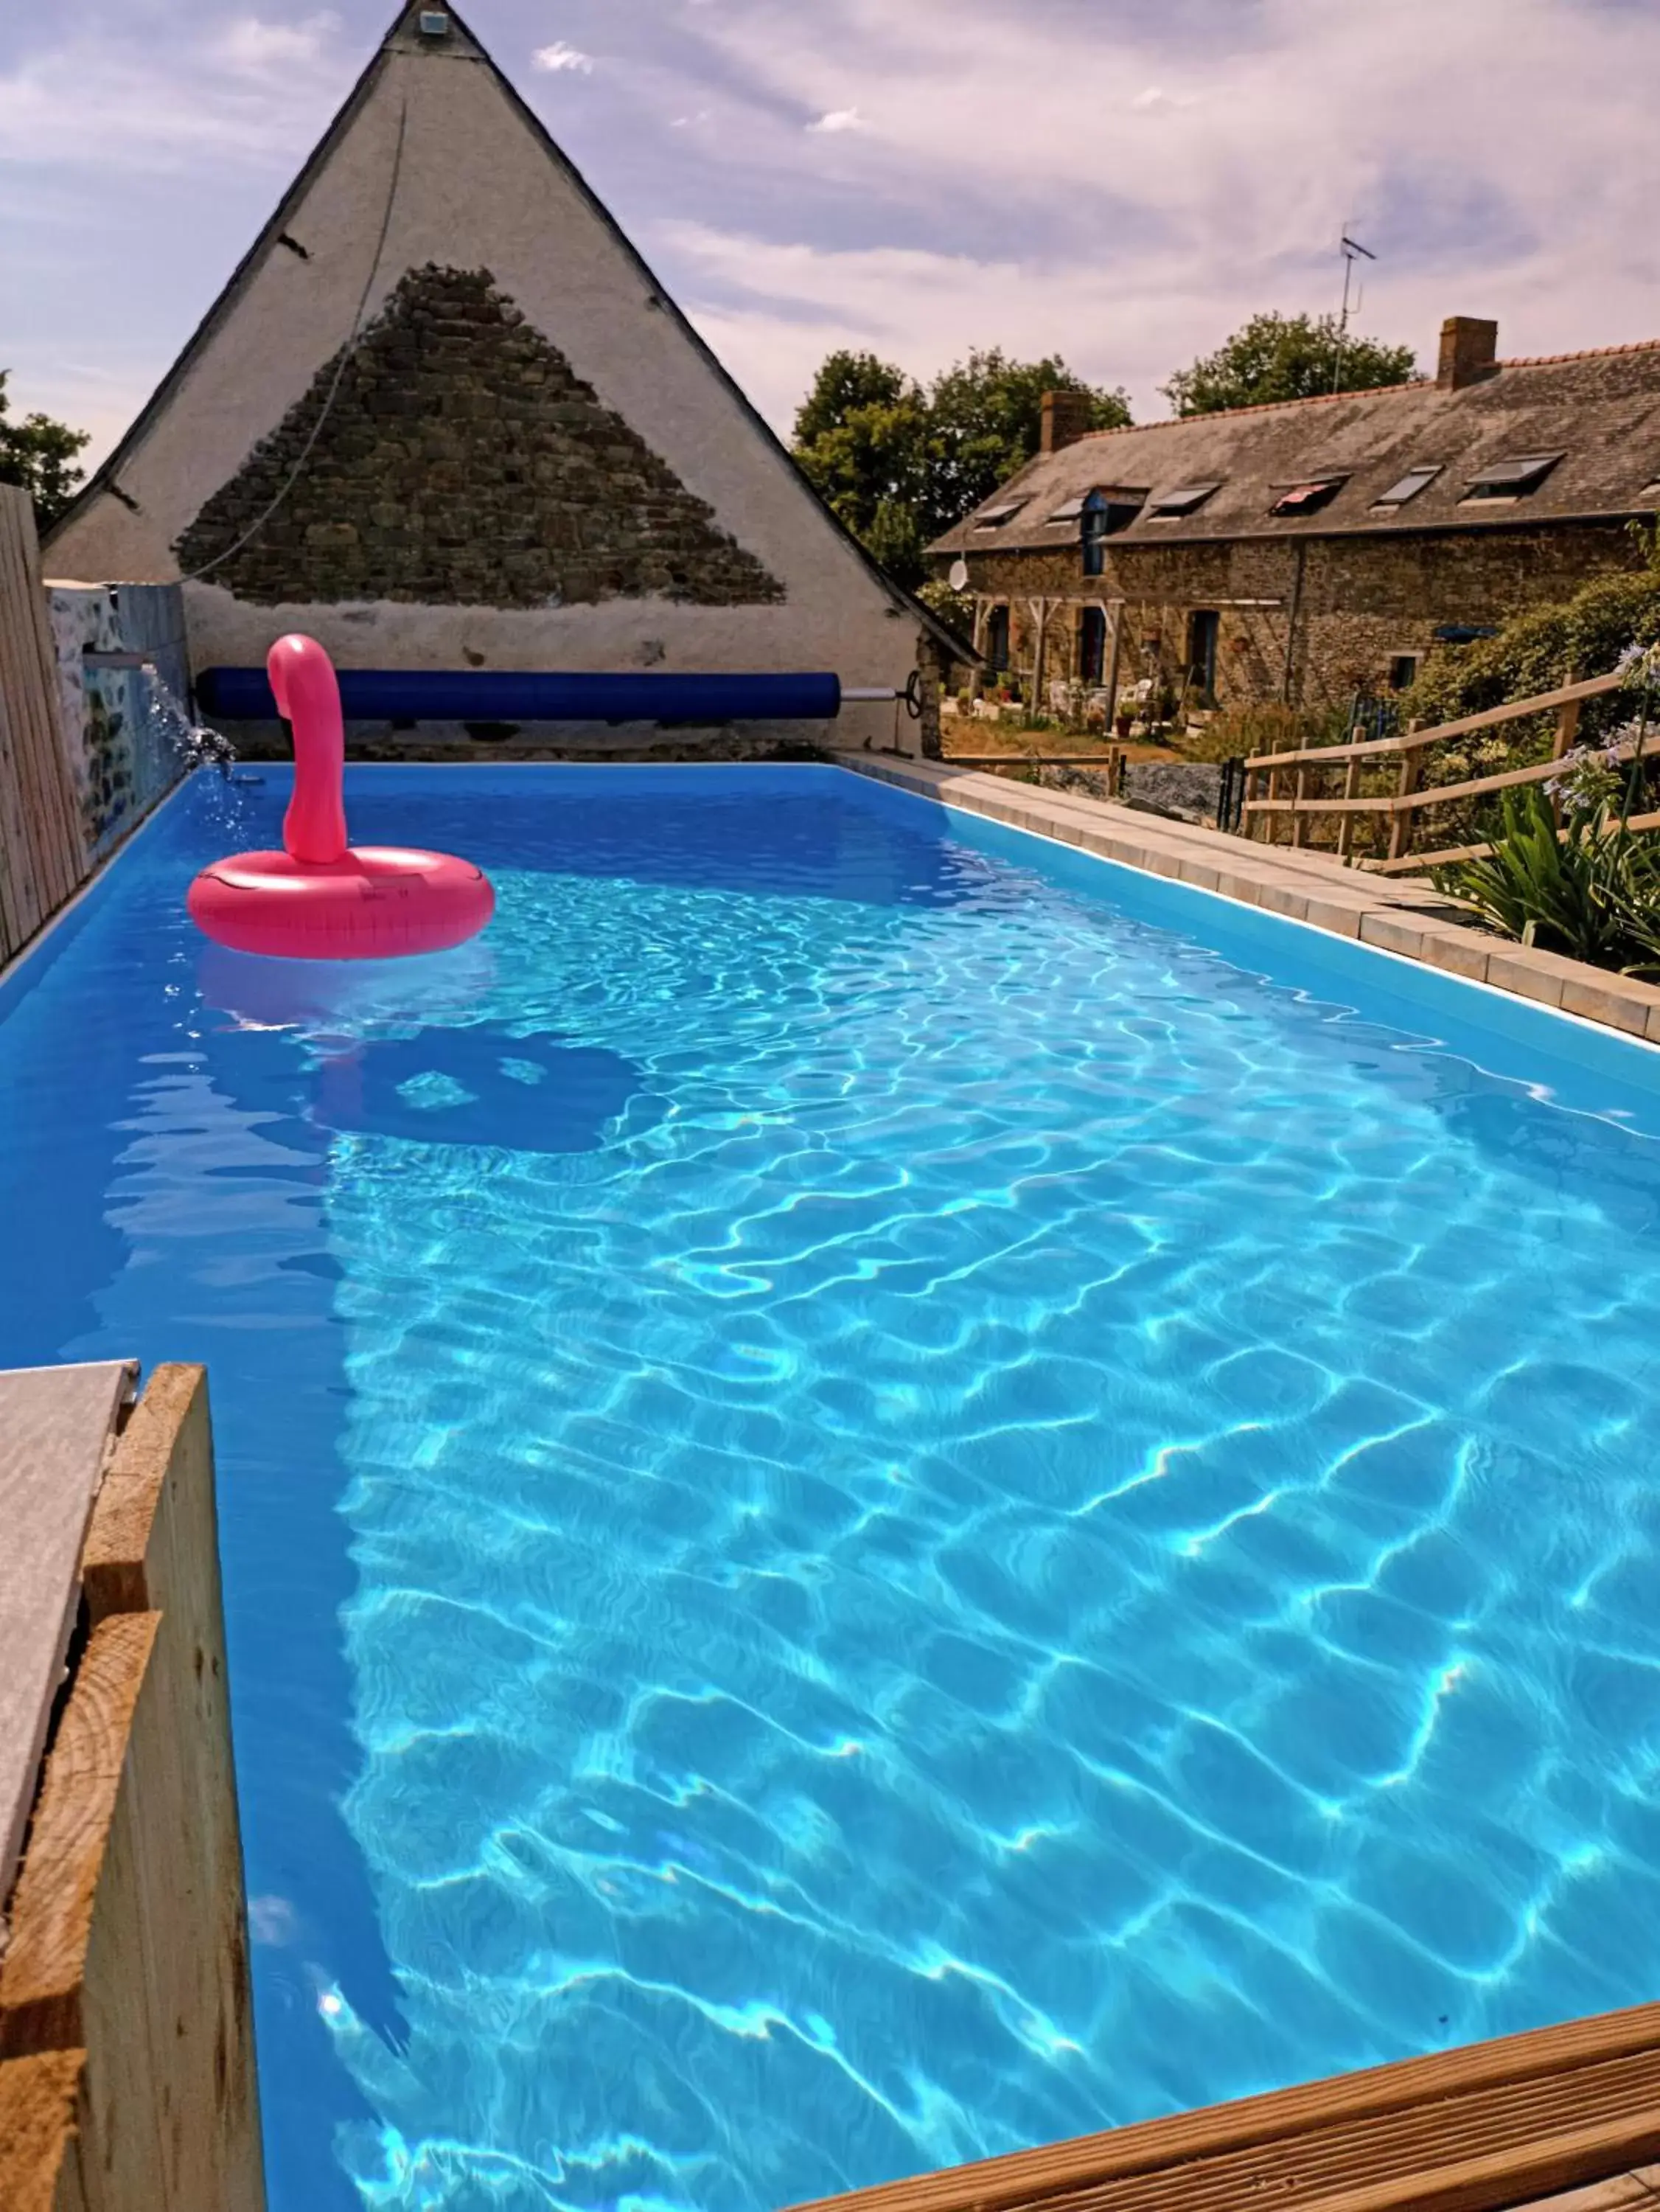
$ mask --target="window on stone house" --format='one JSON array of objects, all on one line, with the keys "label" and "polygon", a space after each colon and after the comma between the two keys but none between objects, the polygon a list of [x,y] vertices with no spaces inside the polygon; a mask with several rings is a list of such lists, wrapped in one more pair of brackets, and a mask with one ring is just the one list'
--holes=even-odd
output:
[{"label": "window on stone house", "polygon": [[1151,518],[1162,519],[1186,516],[1197,511],[1221,488],[1221,479],[1179,485],[1152,497],[1147,503],[1147,512]]},{"label": "window on stone house", "polygon": [[1187,639],[1187,670],[1189,687],[1203,698],[1214,697],[1220,629],[1220,613],[1216,610],[1194,610],[1189,617]]},{"label": "window on stone house", "polygon": [[1330,503],[1348,480],[1345,475],[1320,475],[1282,489],[1271,506],[1270,514],[1275,516],[1295,517],[1316,512]]},{"label": "window on stone house", "polygon": [[1390,691],[1398,692],[1408,690],[1416,679],[1421,655],[1414,653],[1393,655],[1389,663],[1388,682]]},{"label": "window on stone house", "polygon": [[985,637],[985,657],[990,667],[998,671],[1006,670],[1009,665],[1009,610],[1007,604],[1000,604],[991,608],[988,617]]},{"label": "window on stone house", "polygon": [[972,526],[976,531],[1002,528],[1028,503],[1023,498],[1003,502],[982,511],[974,516]]},{"label": "window on stone house", "polygon": [[1441,473],[1441,465],[1423,465],[1411,468],[1397,479],[1372,502],[1374,507],[1398,508],[1412,500]]},{"label": "window on stone house", "polygon": [[1104,679],[1106,637],[1106,617],[1102,608],[1087,605],[1081,612],[1078,638],[1078,679],[1086,685],[1099,686]]},{"label": "window on stone house", "polygon": [[1463,502],[1518,499],[1534,492],[1564,456],[1560,452],[1495,461],[1476,470],[1467,480]]}]

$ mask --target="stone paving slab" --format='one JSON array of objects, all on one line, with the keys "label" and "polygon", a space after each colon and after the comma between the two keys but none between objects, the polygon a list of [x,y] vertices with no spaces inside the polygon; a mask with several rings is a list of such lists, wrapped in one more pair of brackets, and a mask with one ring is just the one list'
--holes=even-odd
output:
[{"label": "stone paving slab", "polygon": [[1660,988],[1546,951],[1523,946],[1467,926],[1459,908],[1426,883],[1382,878],[1306,849],[1261,846],[1241,837],[1072,793],[1057,792],[938,763],[842,751],[833,756],[842,767],[999,823],[1070,843],[1108,860],[1169,878],[1398,955],[1660,1044]]}]

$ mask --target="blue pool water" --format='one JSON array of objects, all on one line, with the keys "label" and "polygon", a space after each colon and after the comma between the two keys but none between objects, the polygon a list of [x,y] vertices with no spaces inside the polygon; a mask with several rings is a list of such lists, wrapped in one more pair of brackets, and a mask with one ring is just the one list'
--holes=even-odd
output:
[{"label": "blue pool water", "polygon": [[190,873],[226,844],[274,842],[283,789],[192,785],[0,995],[0,1359],[203,1358],[211,1369],[263,2085],[275,2209],[682,2206],[740,2212],[1631,2001],[1660,1991],[1659,1082],[1642,1051],[1215,901],[956,817],[831,770],[360,772],[350,793],[359,834],[475,854],[496,877],[500,918],[476,946],[391,969],[298,969],[215,954],[181,916]]}]

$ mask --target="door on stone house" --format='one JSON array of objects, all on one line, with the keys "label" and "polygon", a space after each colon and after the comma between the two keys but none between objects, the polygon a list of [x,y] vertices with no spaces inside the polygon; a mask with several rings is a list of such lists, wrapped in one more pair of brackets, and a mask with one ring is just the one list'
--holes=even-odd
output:
[{"label": "door on stone house", "polygon": [[1080,681],[1087,685],[1097,686],[1103,683],[1106,635],[1106,622],[1104,610],[1095,606],[1086,606],[1081,611],[1079,628],[1078,673]]},{"label": "door on stone house", "polygon": [[1220,623],[1220,613],[1213,610],[1194,610],[1189,618],[1187,660],[1189,690],[1206,699],[1215,696]]},{"label": "door on stone house", "polygon": [[992,606],[988,616],[985,641],[985,654],[988,664],[994,670],[1005,671],[1009,664],[1009,609],[1006,604]]}]

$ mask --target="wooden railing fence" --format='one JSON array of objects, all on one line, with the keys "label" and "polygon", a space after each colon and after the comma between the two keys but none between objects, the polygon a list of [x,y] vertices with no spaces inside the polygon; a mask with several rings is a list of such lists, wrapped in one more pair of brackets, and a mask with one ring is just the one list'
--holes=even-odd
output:
[{"label": "wooden railing fence", "polygon": [[[1292,845],[1306,844],[1309,825],[1317,817],[1337,817],[1336,852],[1350,859],[1354,822],[1366,817],[1378,819],[1387,827],[1387,852],[1360,862],[1384,873],[1404,872],[1487,854],[1487,844],[1470,844],[1411,850],[1417,817],[1426,811],[1554,778],[1576,741],[1584,702],[1620,688],[1621,677],[1610,673],[1441,725],[1386,738],[1255,755],[1246,760],[1245,835],[1255,822],[1290,817]],[[1424,753],[1433,745],[1549,713],[1558,717],[1551,757],[1540,763],[1447,785],[1423,786]],[[1399,763],[1395,792],[1361,796],[1358,787],[1364,769],[1392,760]],[[1630,827],[1660,828],[1660,811],[1633,817]],[[1321,787],[1338,768],[1344,776],[1340,794]],[[1635,742],[1626,739],[1618,747],[1618,758],[1630,760]],[[1660,732],[1651,744],[1660,754]]]},{"label": "wooden railing fence", "polygon": [[89,866],[79,807],[61,728],[56,657],[44,596],[32,502],[22,489],[0,483],[0,965],[11,957],[83,882]]}]

